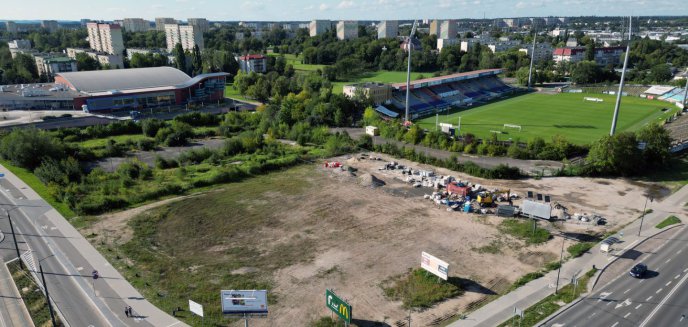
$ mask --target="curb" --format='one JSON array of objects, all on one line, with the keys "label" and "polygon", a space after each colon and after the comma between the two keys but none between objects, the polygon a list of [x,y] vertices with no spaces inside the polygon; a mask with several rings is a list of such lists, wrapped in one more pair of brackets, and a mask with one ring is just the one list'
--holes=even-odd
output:
[{"label": "curb", "polygon": [[[569,303],[536,324],[536,326],[543,326],[554,318],[563,313],[575,305],[583,300],[591,293],[598,282],[603,272],[612,264],[618,260],[621,256],[617,256],[615,259],[609,262],[603,267],[596,272],[596,277],[588,282],[588,286],[592,281],[592,285],[589,292],[581,294],[577,299]],[[661,233],[677,227],[685,226],[685,224],[678,224],[669,226],[654,233],[646,237],[641,241],[637,244],[631,248],[627,249],[624,253],[627,251],[635,248],[642,244],[649,239],[654,237]]]}]

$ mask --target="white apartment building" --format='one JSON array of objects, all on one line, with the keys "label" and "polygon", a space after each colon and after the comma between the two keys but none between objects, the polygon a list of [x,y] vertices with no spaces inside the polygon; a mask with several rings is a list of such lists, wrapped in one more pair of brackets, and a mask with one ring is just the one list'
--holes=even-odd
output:
[{"label": "white apartment building", "polygon": [[168,24],[177,24],[177,22],[174,18],[162,17],[158,17],[156,18],[155,19],[155,27],[157,31],[165,31],[165,25]]},{"label": "white apartment building", "polygon": [[182,48],[187,51],[192,51],[196,44],[202,51],[204,48],[204,42],[203,35],[200,29],[192,25],[165,24],[165,29],[167,45],[167,51],[171,53],[177,44],[181,44]]},{"label": "white apartment building", "polygon": [[358,21],[339,21],[337,25],[337,38],[340,40],[345,40],[358,38]]},{"label": "white apartment building", "polygon": [[398,35],[398,21],[394,20],[392,21],[383,21],[379,23],[377,27],[378,33],[378,39],[389,38],[396,38]]},{"label": "white apartment building", "polygon": [[32,48],[31,43],[29,40],[25,40],[21,39],[23,40],[15,40],[8,42],[8,45],[9,49],[30,49]]},{"label": "white apartment building", "polygon": [[122,26],[126,31],[131,32],[145,32],[149,30],[150,28],[150,22],[141,18],[124,18],[122,22]]},{"label": "white apartment building", "polygon": [[17,24],[13,21],[6,21],[5,26],[6,24],[6,28],[9,33],[16,33],[18,32],[18,28]]},{"label": "white apartment building", "polygon": [[523,52],[530,57],[534,57],[534,61],[537,62],[551,60],[553,56],[553,48],[550,44],[545,43],[541,44],[536,44],[534,53],[532,45],[527,46],[518,50],[521,52]]},{"label": "white apartment building", "polygon": [[48,55],[36,55],[34,58],[37,67],[37,71],[39,75],[44,75],[50,77],[54,77],[55,73],[68,72],[77,72],[77,67],[76,60],[66,57],[59,57]]},{"label": "white apartment building", "polygon": [[93,22],[87,23],[87,28],[90,48],[94,50],[112,55],[122,55],[124,50],[124,44],[120,25],[116,24],[102,24]]},{"label": "white apartment building", "polygon": [[324,34],[325,32],[331,28],[331,24],[332,24],[330,20],[314,20],[310,22],[309,28],[310,32],[310,36],[313,37]]},{"label": "white apartment building", "polygon": [[440,26],[440,33],[438,34],[438,38],[445,39],[455,39],[458,32],[458,26],[456,21],[454,20],[443,20]]},{"label": "white apartment building", "polygon": [[498,41],[492,43],[486,44],[490,50],[494,53],[500,52],[507,51],[513,48],[521,45],[521,41]]},{"label": "white apartment building", "polygon": [[453,39],[437,39],[437,50],[441,52],[444,47],[459,44],[462,42],[460,39],[455,38]]},{"label": "white apartment building", "polygon": [[204,33],[209,31],[209,23],[207,19],[203,18],[189,18],[187,19],[188,25],[196,26],[194,27],[198,28],[202,32],[200,33]]},{"label": "white apartment building", "polygon": [[41,22],[41,28],[43,28],[47,30],[51,33],[55,32],[58,30],[59,26],[58,22],[54,20],[44,20],[42,21]]}]

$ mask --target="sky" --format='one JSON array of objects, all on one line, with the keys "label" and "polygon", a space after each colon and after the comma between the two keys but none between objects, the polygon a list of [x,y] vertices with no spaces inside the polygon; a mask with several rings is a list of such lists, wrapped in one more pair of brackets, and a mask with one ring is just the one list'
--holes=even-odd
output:
[{"label": "sky", "polygon": [[680,5],[682,0],[538,0],[337,0],[130,0],[64,0],[58,1],[36,0],[1,0],[11,1],[13,5],[3,4],[0,19],[13,20],[51,19],[62,20],[78,20],[84,18],[99,20],[111,20],[125,18],[141,18],[152,20],[156,17],[171,17],[181,20],[191,17],[202,17],[210,20],[225,21],[255,20],[264,21],[307,21],[313,19],[328,19],[375,20],[382,19],[483,18],[541,16],[561,16],[680,15],[688,15],[688,6]]}]

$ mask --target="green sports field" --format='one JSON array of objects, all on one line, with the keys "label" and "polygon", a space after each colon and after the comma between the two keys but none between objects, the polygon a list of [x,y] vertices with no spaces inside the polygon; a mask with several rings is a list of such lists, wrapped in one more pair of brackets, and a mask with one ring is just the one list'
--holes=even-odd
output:
[{"label": "green sports field", "polygon": [[[440,114],[439,122],[450,123],[456,126],[461,116],[461,133],[471,133],[483,138],[488,137],[495,131],[501,132],[498,136],[499,140],[516,139],[526,141],[538,136],[548,140],[555,135],[562,135],[572,143],[587,144],[609,133],[614,108],[615,96],[599,94],[580,94],[564,93],[562,94],[527,94],[477,107],[463,109],[448,114]],[[616,131],[636,131],[651,122],[659,122],[679,109],[669,103],[633,97],[623,97]],[[431,130],[435,129],[436,116],[416,121],[420,126]],[[602,98],[603,102],[583,101],[584,97]],[[503,128],[504,124],[520,125],[523,129]],[[669,110],[662,111],[665,107]]]}]

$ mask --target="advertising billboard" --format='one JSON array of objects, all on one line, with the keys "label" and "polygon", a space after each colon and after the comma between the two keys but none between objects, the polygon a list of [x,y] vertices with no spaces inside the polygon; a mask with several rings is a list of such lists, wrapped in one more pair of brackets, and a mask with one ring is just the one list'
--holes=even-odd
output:
[{"label": "advertising billboard", "polygon": [[352,306],[345,301],[340,298],[331,290],[327,289],[326,292],[326,306],[338,316],[346,322],[350,324],[351,322],[352,310]]},{"label": "advertising billboard", "polygon": [[550,203],[541,203],[533,201],[528,200],[524,200],[522,206],[521,210],[523,215],[533,218],[537,218],[549,220],[551,217],[551,213],[552,209]]},{"label": "advertising billboard", "polygon": [[189,300],[189,311],[201,317],[205,316],[204,315],[203,311],[203,307],[202,305],[191,300]]},{"label": "advertising billboard", "polygon": [[421,267],[431,273],[445,280],[449,279],[448,278],[448,263],[445,262],[425,252],[422,252],[421,263]]},{"label": "advertising billboard", "polygon": [[267,299],[267,290],[221,290],[221,301],[223,314],[268,314]]}]

